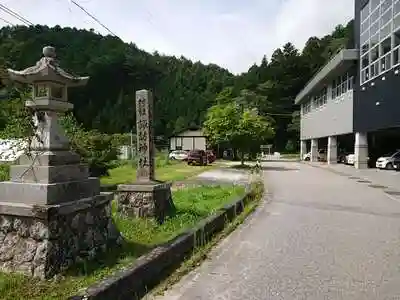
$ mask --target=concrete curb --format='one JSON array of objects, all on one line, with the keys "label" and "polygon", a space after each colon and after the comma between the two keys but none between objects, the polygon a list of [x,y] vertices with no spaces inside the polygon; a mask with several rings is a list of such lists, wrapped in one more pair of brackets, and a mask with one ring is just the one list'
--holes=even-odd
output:
[{"label": "concrete curb", "polygon": [[69,300],[110,300],[139,299],[147,294],[148,291],[159,283],[177,269],[184,260],[191,255],[196,248],[206,244],[215,234],[223,230],[227,222],[234,220],[236,216],[240,215],[249,201],[251,201],[252,193],[249,185],[247,185],[245,195],[226,205],[212,215],[201,221],[194,228],[190,229],[168,242],[155,248],[148,253],[140,257],[131,265],[109,277],[89,287],[83,293],[70,297]]}]

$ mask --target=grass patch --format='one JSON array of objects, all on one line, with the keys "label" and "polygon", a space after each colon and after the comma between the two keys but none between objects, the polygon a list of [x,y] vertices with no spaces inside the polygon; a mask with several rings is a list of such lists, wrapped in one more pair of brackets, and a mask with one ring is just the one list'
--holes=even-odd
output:
[{"label": "grass patch", "polygon": [[192,227],[201,220],[211,214],[236,197],[244,194],[244,187],[240,186],[202,186],[198,187],[181,189],[173,192],[173,200],[178,212],[175,216],[167,219],[162,225],[158,225],[153,219],[130,219],[117,217],[115,218],[118,228],[123,232],[130,232],[126,236],[129,240],[133,240],[145,245],[153,246],[167,241],[181,233],[185,230]]},{"label": "grass patch", "polygon": [[202,261],[206,260],[209,256],[210,252],[221,240],[225,238],[236,229],[239,225],[243,223],[250,214],[254,212],[263,196],[264,192],[264,184],[260,181],[253,183],[252,189],[253,191],[250,200],[244,209],[244,211],[231,222],[219,233],[214,237],[205,245],[196,249],[190,258],[184,261],[178,269],[174,272],[165,280],[158,285],[151,293],[152,296],[161,295],[175,284],[184,276],[200,265]]},{"label": "grass patch", "polygon": [[9,173],[10,165],[8,164],[1,164],[0,162],[0,181],[5,181],[9,179]]},{"label": "grass patch", "polygon": [[[186,179],[186,178],[194,176],[210,169],[214,167],[213,165],[203,166],[189,166],[183,162],[171,162],[167,164],[162,164],[157,166],[155,171],[157,180],[166,181],[177,181]],[[101,178],[101,183],[106,185],[117,184],[123,184],[133,182],[136,178],[136,168],[131,164],[125,164],[116,168],[109,170],[109,176]]]},{"label": "grass patch", "polygon": [[192,227],[201,220],[239,195],[243,195],[245,191],[243,186],[205,186],[182,189],[172,192],[177,211],[175,216],[167,219],[165,223],[161,225],[150,219],[138,219],[124,218],[117,215],[114,208],[114,219],[119,229],[124,235],[126,242],[120,249],[116,249],[112,252],[94,262],[87,263],[78,265],[56,281],[42,281],[17,275],[0,274],[0,299],[29,299],[36,300],[65,299],[75,294],[80,290],[99,280],[104,278],[125,266],[134,262],[136,258],[147,252],[153,247],[174,238],[185,230]]}]

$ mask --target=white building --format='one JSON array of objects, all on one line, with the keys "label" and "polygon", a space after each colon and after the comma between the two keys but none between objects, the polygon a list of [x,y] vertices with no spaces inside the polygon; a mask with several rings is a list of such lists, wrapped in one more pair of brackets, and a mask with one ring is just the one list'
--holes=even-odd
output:
[{"label": "white building", "polygon": [[198,130],[188,130],[180,133],[174,136],[170,137],[170,151],[177,150],[194,150],[192,149],[206,150],[206,138],[203,134],[202,130],[200,129]]}]

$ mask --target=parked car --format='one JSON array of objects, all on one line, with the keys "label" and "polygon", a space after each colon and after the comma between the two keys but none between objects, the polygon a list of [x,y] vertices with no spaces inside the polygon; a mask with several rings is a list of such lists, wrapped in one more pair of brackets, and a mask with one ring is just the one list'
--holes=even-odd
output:
[{"label": "parked car", "polygon": [[[318,152],[318,161],[326,161],[326,153],[325,149],[319,149]],[[311,152],[306,153],[303,157],[303,160],[306,161],[310,161],[311,159]]]},{"label": "parked car", "polygon": [[[354,165],[355,163],[355,155],[356,154],[352,153],[345,156],[345,162],[343,163],[350,165]],[[367,158],[368,162],[370,159],[368,156]]]},{"label": "parked car", "polygon": [[207,157],[208,163],[212,163],[216,160],[216,156],[212,150],[207,150],[206,153],[207,153]]},{"label": "parked car", "polygon": [[179,150],[174,150],[169,153],[169,159],[174,160],[180,160],[182,161],[187,160],[188,154],[188,152],[187,151]]},{"label": "parked car", "polygon": [[343,163],[350,165],[354,165],[355,163],[355,156],[352,152],[352,154],[349,154],[345,156],[345,162]]},{"label": "parked car", "polygon": [[187,160],[188,165],[207,165],[207,156],[206,152],[207,151],[195,149],[197,150],[193,150],[189,151],[188,155]]},{"label": "parked car", "polygon": [[394,152],[393,152],[378,158],[376,162],[376,168],[383,169],[393,170],[395,165],[400,161],[400,151],[398,150]]},{"label": "parked car", "polygon": [[395,170],[400,172],[400,161],[398,160],[394,162],[394,168]]},{"label": "parked car", "polygon": [[337,156],[337,163],[341,163],[345,164],[347,163],[346,160],[348,158],[346,158],[350,153],[347,151],[339,151],[338,155]]}]

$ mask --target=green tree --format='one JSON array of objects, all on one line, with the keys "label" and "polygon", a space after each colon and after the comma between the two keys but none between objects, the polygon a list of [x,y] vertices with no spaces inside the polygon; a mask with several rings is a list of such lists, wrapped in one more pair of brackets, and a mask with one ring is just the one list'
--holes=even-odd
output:
[{"label": "green tree", "polygon": [[220,104],[213,106],[208,110],[205,121],[203,125],[204,131],[210,142],[215,145],[223,143],[229,143],[234,149],[238,149],[241,154],[241,161],[243,165],[245,154],[250,153],[252,147],[259,145],[265,140],[273,137],[274,133],[271,120],[258,114],[257,109],[246,108],[233,102],[226,104]]},{"label": "green tree", "polygon": [[[322,66],[342,47],[354,47],[353,33],[354,22],[350,21],[347,25],[339,25],[331,33],[321,37],[311,37],[302,51],[287,43],[275,51],[271,57],[263,56],[259,63],[251,66],[248,71],[236,76],[225,69],[213,64],[207,65],[181,57],[161,55],[156,52],[151,54],[141,50],[133,43],[125,43],[118,38],[111,36],[102,36],[91,31],[57,26],[52,28],[40,25],[28,27],[16,26],[0,28],[0,79],[6,76],[5,68],[11,68],[19,70],[34,65],[41,55],[41,48],[47,44],[55,46],[62,67],[75,74],[91,76],[87,87],[69,90],[69,99],[74,105],[74,116],[85,131],[94,130],[109,134],[130,132],[135,126],[135,91],[148,88],[154,92],[154,130],[156,135],[166,138],[178,129],[183,130],[193,125],[200,126],[206,118],[207,111],[212,105],[235,102],[257,107],[260,115],[267,116],[273,115],[275,122],[274,126],[276,133],[271,142],[278,151],[283,150],[288,140],[297,140],[291,130],[291,114],[299,109],[292,101],[317,70]],[[0,102],[0,129],[7,125],[14,129],[19,122],[11,120],[14,116],[6,115]],[[9,97],[16,100],[18,95],[9,94],[4,89],[4,84],[0,84],[0,98]]]},{"label": "green tree", "polygon": [[288,127],[288,132],[292,134],[295,137],[299,135],[300,133],[300,111],[295,111],[292,113],[292,117],[291,122]]},{"label": "green tree", "polygon": [[30,110],[25,107],[25,101],[28,97],[28,95],[24,93],[19,94],[14,90],[11,95],[12,99],[8,99],[8,97],[0,102],[0,138],[7,139],[23,138],[33,136],[33,131],[32,114]]}]

